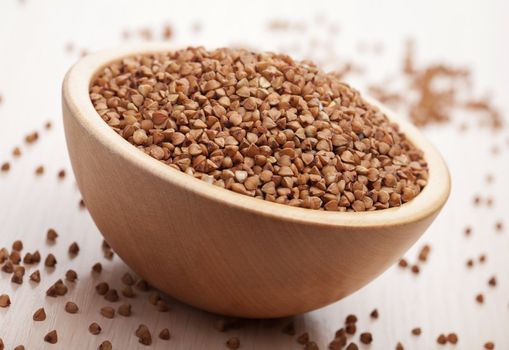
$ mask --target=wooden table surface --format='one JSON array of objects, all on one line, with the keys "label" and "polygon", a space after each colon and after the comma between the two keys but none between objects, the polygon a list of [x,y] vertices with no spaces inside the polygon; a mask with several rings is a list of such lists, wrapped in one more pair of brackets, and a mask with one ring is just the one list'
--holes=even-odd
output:
[{"label": "wooden table surface", "polygon": [[[137,297],[110,303],[95,292],[95,285],[103,281],[120,290],[122,275],[129,270],[117,255],[111,261],[104,258],[101,247],[102,237],[85,209],[79,208],[80,195],[72,175],[66,150],[60,111],[60,85],[65,72],[84,50],[95,50],[121,43],[123,31],[134,33],[128,41],[141,40],[138,30],[149,27],[157,40],[165,23],[173,25],[175,46],[203,44],[210,47],[241,44],[262,49],[301,50],[296,55],[341,53],[341,57],[357,60],[370,69],[362,76],[351,78],[360,88],[369,79],[379,78],[399,64],[403,39],[411,36],[417,39],[420,61],[444,60],[471,67],[473,71],[473,87],[479,94],[490,93],[502,112],[509,113],[509,50],[504,43],[509,33],[506,2],[451,2],[431,1],[412,6],[402,0],[379,2],[318,2],[312,3],[261,1],[232,6],[227,1],[178,3],[159,1],[148,2],[36,0],[2,0],[0,10],[0,163],[10,162],[11,171],[0,173],[0,246],[10,249],[14,240],[21,239],[24,244],[23,253],[39,250],[43,258],[52,252],[58,261],[55,269],[45,268],[43,262],[28,268],[22,286],[10,282],[11,275],[0,271],[0,294],[9,294],[12,304],[0,310],[0,337],[8,350],[23,343],[26,349],[95,349],[103,340],[110,339],[115,349],[224,349],[227,338],[239,337],[242,349],[301,349],[295,338],[305,331],[324,350],[349,313],[358,316],[357,334],[350,339],[358,343],[360,332],[371,331],[375,341],[365,349],[394,349],[398,340],[408,349],[432,349],[439,348],[482,349],[485,342],[492,339],[498,349],[509,349],[509,224],[507,199],[509,195],[509,134],[506,128],[496,133],[478,126],[474,117],[459,114],[451,124],[426,128],[425,133],[441,150],[450,167],[453,186],[450,200],[443,211],[421,239],[405,256],[412,263],[416,261],[419,249],[425,244],[432,246],[429,258],[418,275],[395,266],[357,293],[328,307],[294,317],[297,336],[284,335],[280,329],[291,320],[245,321],[241,328],[220,332],[214,326],[221,317],[195,309],[164,296],[172,310],[160,313],[147,301],[151,292],[136,291]],[[45,296],[48,288],[69,269],[74,269],[79,277],[65,296],[54,298]],[[306,25],[307,32],[279,36],[267,31],[267,22],[284,18]],[[125,302],[132,303],[131,317],[104,318],[98,312],[102,306],[116,307]],[[153,344],[149,347],[139,344],[134,332],[140,323],[146,324],[152,332]],[[326,49],[323,45],[324,36],[320,34],[326,21],[330,31],[339,31],[338,38]],[[456,332],[459,337],[458,345],[437,345],[438,334]],[[381,56],[359,52],[360,45],[384,45]],[[54,328],[58,333],[58,344],[50,345],[43,341],[44,335]],[[31,320],[34,310],[45,307],[47,319],[41,323]],[[45,233],[52,227],[60,234],[55,245],[48,244]],[[77,314],[65,313],[64,306],[67,301],[73,301],[80,307]],[[95,320],[102,328],[101,334],[95,336],[88,333],[88,325]],[[24,136],[33,131],[38,131],[39,140],[30,145],[24,142]],[[79,244],[80,252],[74,259],[66,252],[73,241]],[[156,336],[163,327],[171,331],[171,341],[160,340]],[[38,285],[27,278],[36,268],[41,271],[41,281]],[[98,261],[104,266],[101,274],[91,274],[91,267]],[[15,146],[21,147],[22,155],[16,158],[11,153]],[[368,314],[376,307],[380,317],[374,321]],[[413,327],[422,327],[422,336],[410,334]],[[483,305],[474,301],[477,293],[484,293]],[[497,287],[490,287],[487,280],[496,275]],[[495,222],[505,223],[505,230],[496,231]],[[472,269],[465,267],[468,258],[476,260]],[[44,174],[36,176],[35,168],[44,165]],[[458,124],[469,125],[468,131],[460,133]],[[64,168],[68,175],[62,180],[56,176]],[[467,238],[463,230],[469,225],[473,233]],[[481,204],[474,207],[473,198],[480,195]],[[43,127],[47,120],[52,122],[51,130]],[[484,254],[487,260],[481,264],[477,259]],[[494,179],[491,184],[485,180],[490,173]],[[312,49],[302,49],[303,42]]]}]

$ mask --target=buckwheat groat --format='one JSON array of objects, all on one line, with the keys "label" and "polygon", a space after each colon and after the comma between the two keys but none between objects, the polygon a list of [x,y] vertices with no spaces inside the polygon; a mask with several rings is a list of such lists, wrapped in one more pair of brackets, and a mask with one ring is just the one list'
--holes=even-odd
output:
[{"label": "buckwheat groat", "polygon": [[298,207],[336,211],[366,211],[396,207],[413,199],[427,183],[428,171],[422,152],[414,147],[398,129],[383,113],[363,99],[358,92],[332,75],[323,72],[310,62],[298,62],[285,55],[270,53],[255,53],[244,50],[227,48],[208,51],[203,48],[188,48],[175,52],[134,56],[111,64],[102,70],[91,85],[90,96],[95,108],[106,123],[125,139],[150,156],[174,168],[209,183],[249,196]]}]

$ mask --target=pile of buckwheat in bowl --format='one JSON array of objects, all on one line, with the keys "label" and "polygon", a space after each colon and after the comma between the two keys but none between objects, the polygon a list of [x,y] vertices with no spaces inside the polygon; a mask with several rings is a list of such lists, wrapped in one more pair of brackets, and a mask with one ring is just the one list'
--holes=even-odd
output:
[{"label": "pile of buckwheat in bowl", "polygon": [[255,53],[241,49],[224,48],[210,51],[200,47],[165,53],[146,54],[125,58],[102,69],[90,86],[90,97],[95,108],[105,122],[125,139],[150,156],[176,169],[209,183],[241,194],[291,206],[332,211],[367,211],[397,207],[418,195],[427,184],[428,168],[423,155],[385,114],[362,98],[359,93],[333,75],[325,73],[309,61],[298,62],[286,55],[270,53]]}]

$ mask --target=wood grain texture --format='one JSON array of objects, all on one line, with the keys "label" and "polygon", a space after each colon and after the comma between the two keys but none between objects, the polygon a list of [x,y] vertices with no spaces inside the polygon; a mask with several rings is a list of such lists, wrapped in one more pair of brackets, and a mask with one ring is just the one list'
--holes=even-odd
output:
[{"label": "wood grain texture", "polygon": [[[101,249],[101,236],[86,210],[79,210],[80,194],[74,181],[66,150],[59,101],[61,83],[64,73],[77,58],[82,48],[94,50],[117,44],[125,27],[133,31],[148,25],[154,28],[168,20],[177,25],[177,45],[205,43],[211,47],[239,43],[243,37],[252,46],[278,50],[277,35],[263,35],[253,28],[262,27],[273,17],[294,16],[300,18],[316,14],[307,3],[297,7],[296,2],[260,2],[246,10],[246,6],[223,11],[227,2],[202,3],[189,12],[185,4],[153,0],[151,7],[123,1],[121,14],[118,3],[93,0],[79,3],[67,0],[44,1],[26,1],[24,7],[13,0],[5,0],[0,6],[0,93],[4,97],[0,109],[0,161],[10,161],[10,173],[0,173],[0,247],[9,247],[15,239],[22,239],[28,252],[39,248],[44,258],[51,251],[59,261],[53,272],[39,264],[43,280],[38,286],[26,281],[20,286],[10,283],[10,276],[0,271],[0,293],[8,293],[14,303],[7,309],[0,308],[0,335],[9,350],[22,343],[29,349],[96,349],[103,340],[111,339],[115,349],[226,349],[224,343],[231,336],[239,337],[242,349],[302,349],[296,338],[280,333],[288,318],[272,323],[250,320],[244,327],[220,333],[212,325],[220,318],[166,297],[172,307],[169,313],[158,313],[147,300],[149,293],[137,292],[138,298],[131,300],[121,297],[121,301],[133,303],[133,315],[129,318],[118,316],[109,321],[99,314],[99,308],[111,304],[95,293],[94,286],[102,280],[119,289],[121,275],[129,269],[116,255],[111,263],[104,258]],[[393,349],[399,340],[409,349],[482,349],[485,341],[494,340],[497,349],[509,349],[509,301],[509,237],[506,199],[509,195],[508,130],[495,134],[477,128],[477,119],[461,116],[471,128],[460,135],[457,123],[425,130],[426,135],[441,150],[451,170],[453,187],[450,200],[426,232],[405,256],[412,263],[416,261],[418,250],[425,244],[431,244],[431,253],[418,276],[394,266],[359,291],[332,305],[294,318],[297,335],[305,331],[324,350],[349,313],[359,316],[358,331],[372,331],[374,338],[373,345],[360,347],[375,350]],[[354,41],[375,38],[387,41],[385,57],[374,57],[367,75],[371,77],[400,61],[397,49],[407,34],[416,34],[424,60],[446,57],[457,63],[471,64],[476,70],[475,81],[479,89],[492,88],[503,113],[509,111],[509,100],[500,97],[509,95],[507,60],[509,51],[501,49],[500,40],[508,34],[505,16],[507,2],[497,1],[488,6],[483,2],[471,2],[459,8],[456,2],[431,1],[410,6],[403,0],[344,3],[336,10],[337,2],[314,3],[317,13],[325,13],[340,24],[344,36],[337,43],[343,53],[355,53]],[[79,279],[66,296],[55,299],[46,297],[44,291],[70,267],[78,271]],[[154,344],[149,348],[138,343],[133,331],[142,322],[152,330]],[[451,331],[457,332],[460,340],[456,347],[436,345],[436,336]],[[61,234],[56,245],[47,245],[44,233],[52,226]],[[41,340],[51,329],[58,329],[58,345],[48,345]],[[40,140],[33,145],[25,145],[22,138],[34,129],[40,132]],[[43,305],[48,315],[46,322],[32,322],[32,313]],[[81,309],[76,315],[65,314],[64,305],[67,300],[75,301]],[[187,28],[197,19],[203,19],[205,30],[198,36]],[[80,254],[72,260],[67,254],[67,248],[74,240],[80,244]],[[91,336],[86,329],[93,320],[103,327],[101,335]],[[158,340],[156,334],[166,326],[173,336],[169,342]],[[100,276],[91,275],[90,268],[98,260],[105,268]],[[13,146],[21,146],[23,156],[13,159],[11,152]],[[417,325],[423,329],[420,337],[411,336],[410,330]],[[74,53],[66,53],[64,47],[69,40],[75,43]],[[488,287],[487,280],[494,275],[498,278],[497,288]],[[38,164],[44,164],[45,173],[38,177],[33,172]],[[500,219],[507,228],[502,232],[495,232],[495,223]],[[484,305],[477,304],[473,298],[481,291],[485,297]],[[370,320],[369,314],[376,307],[380,313],[379,320]],[[65,167],[68,177],[59,181],[56,172]],[[475,207],[472,203],[475,194],[481,194],[482,205]],[[472,269],[466,269],[465,262],[470,258],[477,260]],[[45,131],[42,124],[50,118],[54,128]],[[472,227],[473,234],[468,238],[462,233],[466,226]],[[489,186],[484,179],[489,172],[496,177]],[[485,264],[476,263],[482,253],[487,257]],[[490,209],[485,203],[489,196],[495,202]],[[497,156],[490,151],[495,146],[501,150]],[[378,21],[381,15],[385,18],[383,27]],[[350,338],[358,342],[358,334]],[[307,35],[298,41],[310,40]],[[453,13],[455,25],[450,24]]]}]

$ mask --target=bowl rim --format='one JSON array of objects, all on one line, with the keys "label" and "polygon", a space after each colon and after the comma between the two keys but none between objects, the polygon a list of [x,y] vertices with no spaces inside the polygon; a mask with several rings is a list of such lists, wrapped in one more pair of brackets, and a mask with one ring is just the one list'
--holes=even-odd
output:
[{"label": "bowl rim", "polygon": [[87,133],[111,152],[137,167],[141,167],[160,179],[224,206],[232,207],[270,217],[274,217],[292,222],[338,227],[360,227],[365,228],[398,226],[422,220],[437,213],[445,203],[450,193],[450,175],[444,160],[437,150],[414,125],[403,119],[374,99],[364,96],[367,102],[379,108],[392,121],[398,124],[401,130],[414,145],[423,151],[429,170],[428,184],[415,198],[399,207],[363,212],[336,212],[295,207],[263,200],[241,194],[212,185],[173,168],[145,154],[120,136],[100,118],[93,105],[89,96],[90,83],[102,68],[115,61],[134,55],[173,51],[179,49],[168,43],[146,43],[144,44],[126,45],[93,53],[82,58],[70,68],[64,79],[62,87],[62,102],[69,109],[70,117],[75,119]]}]

